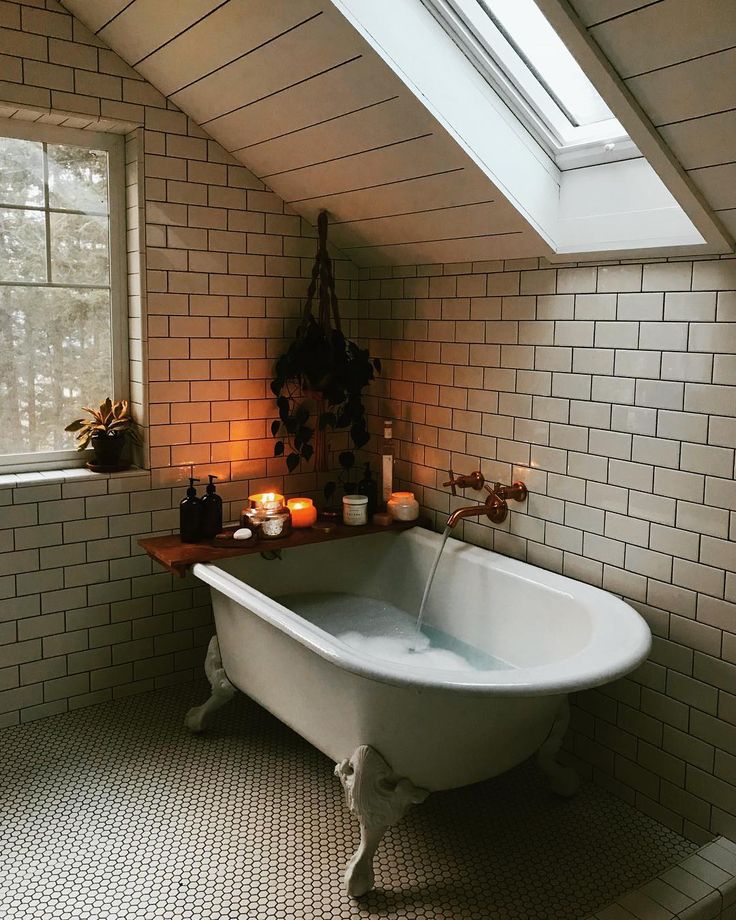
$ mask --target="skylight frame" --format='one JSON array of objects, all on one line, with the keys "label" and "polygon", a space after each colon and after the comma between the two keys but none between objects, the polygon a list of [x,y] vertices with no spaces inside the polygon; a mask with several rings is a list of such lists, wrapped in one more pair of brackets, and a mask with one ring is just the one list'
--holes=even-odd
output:
[{"label": "skylight frame", "polygon": [[561,170],[642,156],[618,120],[613,118],[584,125],[574,124],[561,101],[557,99],[496,22],[481,0],[421,0],[476,68]]}]

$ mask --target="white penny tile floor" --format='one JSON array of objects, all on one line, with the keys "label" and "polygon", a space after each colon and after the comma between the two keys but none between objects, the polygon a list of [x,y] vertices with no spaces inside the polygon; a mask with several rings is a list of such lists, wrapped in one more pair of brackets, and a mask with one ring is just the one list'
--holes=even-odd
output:
[{"label": "white penny tile floor", "polygon": [[193,737],[183,729],[183,713],[208,695],[205,685],[189,685],[53,717],[0,732],[0,916],[5,920],[307,920],[354,918],[365,920],[579,920],[693,853],[697,847],[601,790],[586,784],[574,800],[560,800],[547,792],[531,764],[484,784],[431,796],[385,836],[376,861],[377,890],[358,902],[341,894],[342,870],[357,841],[357,826],[346,809],[331,761],[242,695],[218,713],[208,734]]}]

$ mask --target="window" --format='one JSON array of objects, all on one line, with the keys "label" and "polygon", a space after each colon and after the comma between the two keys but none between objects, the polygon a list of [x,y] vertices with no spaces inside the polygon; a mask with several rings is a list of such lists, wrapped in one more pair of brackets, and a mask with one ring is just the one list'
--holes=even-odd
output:
[{"label": "window", "polygon": [[79,462],[72,435],[63,431],[66,424],[81,415],[81,406],[96,405],[108,395],[118,397],[127,390],[127,360],[124,222],[123,137],[47,126],[25,125],[11,121],[0,124],[0,469],[8,471],[57,467]]},{"label": "window", "polygon": [[533,0],[423,0],[477,68],[562,169],[640,155],[619,123]]}]

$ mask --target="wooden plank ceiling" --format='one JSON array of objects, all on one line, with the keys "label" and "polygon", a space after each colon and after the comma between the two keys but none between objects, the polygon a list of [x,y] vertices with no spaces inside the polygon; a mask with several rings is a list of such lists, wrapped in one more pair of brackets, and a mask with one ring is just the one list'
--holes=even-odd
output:
[{"label": "wooden plank ceiling", "polygon": [[710,205],[732,234],[736,234],[736,2],[732,0],[570,0],[587,29]]},{"label": "wooden plank ceiling", "polygon": [[66,0],[65,6],[307,220],[313,223],[322,208],[331,213],[333,242],[360,266],[491,260],[550,254],[550,248],[328,0],[290,0],[279,4],[265,0]]}]

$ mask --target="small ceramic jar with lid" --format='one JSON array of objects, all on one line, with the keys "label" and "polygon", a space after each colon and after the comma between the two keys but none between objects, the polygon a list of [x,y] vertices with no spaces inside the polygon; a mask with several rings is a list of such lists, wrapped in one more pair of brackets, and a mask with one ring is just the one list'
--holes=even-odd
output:
[{"label": "small ceramic jar with lid", "polygon": [[368,521],[367,509],[368,503],[368,497],[364,495],[351,494],[343,496],[342,502],[343,506],[343,523],[350,526],[359,526],[366,525]]},{"label": "small ceramic jar with lid", "polygon": [[390,498],[387,503],[387,509],[394,520],[401,521],[412,521],[417,519],[419,515],[419,504],[412,492],[392,492]]}]

